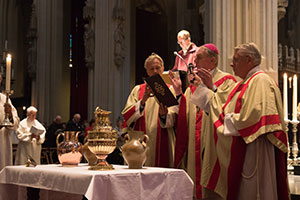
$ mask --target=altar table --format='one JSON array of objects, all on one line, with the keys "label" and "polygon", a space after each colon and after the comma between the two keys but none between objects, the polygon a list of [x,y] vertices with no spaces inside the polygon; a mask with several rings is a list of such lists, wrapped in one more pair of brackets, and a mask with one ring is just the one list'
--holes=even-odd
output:
[{"label": "altar table", "polygon": [[291,197],[292,200],[297,199],[299,200],[300,198],[300,176],[298,175],[288,174],[289,187],[291,195],[292,199]]},{"label": "altar table", "polygon": [[60,165],[39,165],[35,167],[15,166],[6,166],[0,173],[0,199],[26,199],[26,187],[40,188],[40,199],[81,199],[83,195],[90,200],[120,200],[124,199],[141,200],[191,200],[193,195],[193,182],[185,171],[178,169],[145,167],[142,169],[128,169],[128,166],[114,165],[115,170],[107,171],[93,171],[89,170],[87,164],[81,164],[76,167],[63,167]]}]

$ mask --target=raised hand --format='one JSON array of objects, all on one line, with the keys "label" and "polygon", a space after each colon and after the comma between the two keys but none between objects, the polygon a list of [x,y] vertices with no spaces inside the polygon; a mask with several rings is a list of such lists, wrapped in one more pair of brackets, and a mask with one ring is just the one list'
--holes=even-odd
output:
[{"label": "raised hand", "polygon": [[169,71],[169,77],[172,83],[173,89],[174,87],[175,95],[177,96],[181,94],[182,94],[182,84],[181,80],[179,76],[175,77],[172,71]]},{"label": "raised hand", "polygon": [[198,74],[201,79],[206,86],[210,89],[213,89],[213,82],[211,73],[206,69],[202,68],[201,67],[198,71]]},{"label": "raised hand", "polygon": [[202,82],[201,78],[197,75],[197,70],[193,70],[195,71],[192,71],[192,73],[188,73],[187,77],[190,84],[196,87],[201,83],[202,83]]}]

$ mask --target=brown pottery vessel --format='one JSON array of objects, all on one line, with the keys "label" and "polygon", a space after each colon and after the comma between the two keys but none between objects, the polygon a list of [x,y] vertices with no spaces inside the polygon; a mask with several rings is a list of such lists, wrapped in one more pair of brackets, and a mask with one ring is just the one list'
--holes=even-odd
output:
[{"label": "brown pottery vessel", "polygon": [[122,154],[124,158],[124,159],[129,166],[130,169],[141,169],[143,166],[147,158],[146,154],[148,150],[146,143],[149,139],[147,135],[143,134],[145,133],[141,131],[129,131],[127,135],[125,135],[125,143],[122,148]]}]

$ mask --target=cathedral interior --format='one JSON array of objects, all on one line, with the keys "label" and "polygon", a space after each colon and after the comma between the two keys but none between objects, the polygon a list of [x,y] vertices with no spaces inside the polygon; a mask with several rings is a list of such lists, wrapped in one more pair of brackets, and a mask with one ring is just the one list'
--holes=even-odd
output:
[{"label": "cathedral interior", "polygon": [[[209,9],[214,6],[219,9],[225,9],[223,5],[211,5],[203,0],[191,0],[179,1],[157,0],[153,1],[141,0],[127,2],[121,0],[109,1],[71,0],[42,2],[38,0],[14,1],[1,0],[1,17],[0,48],[2,57],[1,68],[3,75],[2,89],[4,88],[5,76],[5,55],[8,53],[12,54],[12,88],[14,92],[11,98],[21,118],[25,117],[24,109],[31,105],[38,107],[38,117],[44,124],[49,124],[57,114],[61,114],[65,122],[76,113],[80,113],[83,120],[91,120],[95,108],[99,106],[112,111],[112,120],[114,124],[126,102],[127,96],[134,85],[141,83],[146,75],[143,65],[145,58],[153,52],[157,53],[163,58],[166,71],[173,67],[175,59],[173,52],[181,49],[176,40],[177,32],[182,29],[190,31],[192,41],[199,46],[208,42],[220,42],[220,48],[225,51],[221,59],[221,68],[231,73],[231,67],[227,66],[232,55],[231,45],[225,43],[224,38],[218,38],[214,35],[221,33],[226,37],[226,23],[231,23],[229,19],[224,19],[219,29],[209,25],[215,23]],[[277,67],[266,67],[273,76],[277,76],[280,84],[282,72],[299,73],[299,53],[300,41],[296,38],[300,31],[298,12],[300,4],[294,0],[289,1],[277,1],[277,20],[275,24],[278,28],[276,49],[278,48],[278,52],[272,52],[272,61],[268,63]],[[255,40],[257,33],[245,36],[241,33],[235,33],[230,36],[233,43],[240,41]],[[236,16],[235,23],[240,23]],[[270,24],[269,18],[264,22]],[[267,36],[258,36],[262,38]]]},{"label": "cathedral interior", "polygon": [[[51,123],[54,117],[59,113],[65,122],[76,113],[80,113],[83,120],[92,119],[94,110],[98,106],[113,111],[112,118],[113,124],[119,116],[130,90],[134,85],[142,82],[142,77],[147,77],[143,66],[145,58],[153,52],[158,53],[165,61],[165,70],[172,68],[175,60],[173,52],[179,50],[176,39],[178,30],[185,28],[191,32],[193,42],[199,45],[204,44],[203,10],[204,1],[189,0],[181,2],[165,1],[100,1],[70,0],[45,2],[32,0],[20,1],[10,1],[2,0],[1,30],[0,43],[2,59],[1,68],[3,75],[3,84],[5,80],[5,55],[8,53],[12,54],[12,89],[15,93],[10,97],[21,118],[25,117],[25,108],[33,104],[39,109],[38,118],[46,124]],[[104,58],[100,58],[97,62],[95,53],[103,54]],[[98,12],[95,7],[97,3],[102,10]],[[98,27],[98,23],[104,23],[106,27]]]},{"label": "cathedral interior", "polygon": [[[144,65],[145,59],[154,52],[161,56],[164,62],[164,71],[172,70],[175,60],[174,52],[182,50],[177,42],[177,33],[184,29],[189,31],[191,35],[191,41],[198,46],[208,43],[214,43],[219,50],[219,68],[225,72],[233,74],[233,70],[230,66],[235,47],[240,44],[248,42],[256,42],[263,56],[261,68],[277,82],[279,89],[283,92],[283,77],[285,73],[289,79],[287,95],[288,103],[288,119],[292,119],[294,91],[292,85],[292,77],[300,74],[300,0],[247,0],[243,1],[231,0],[111,0],[0,0],[0,69],[3,79],[1,85],[1,90],[6,91],[7,70],[7,55],[11,54],[11,93],[10,98],[21,120],[26,117],[26,109],[30,106],[34,106],[38,109],[37,119],[46,127],[52,123],[54,118],[58,115],[62,116],[62,121],[67,122],[78,112],[81,116],[81,121],[90,121],[94,116],[95,109],[99,107],[112,112],[110,121],[114,127],[126,103],[127,98],[134,86],[143,83],[147,75]],[[299,143],[299,126],[295,127],[289,124],[288,129],[289,143]],[[297,94],[297,106],[300,99],[300,94],[298,89]]]}]

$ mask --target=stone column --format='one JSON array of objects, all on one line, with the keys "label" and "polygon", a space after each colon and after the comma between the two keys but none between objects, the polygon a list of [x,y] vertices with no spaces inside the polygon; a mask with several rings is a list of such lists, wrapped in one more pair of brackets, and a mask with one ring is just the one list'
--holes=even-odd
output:
[{"label": "stone column", "polygon": [[84,40],[85,50],[85,59],[86,67],[88,67],[88,120],[92,118],[94,118],[93,111],[95,109],[93,104],[94,94],[93,95],[94,87],[94,78],[95,56],[95,1],[93,0],[86,0],[84,9],[83,10],[83,18],[88,22],[85,26]]},{"label": "stone column", "polygon": [[[130,91],[130,74],[132,62],[131,63],[132,51],[130,45],[130,21],[131,1],[119,0],[111,1],[113,0],[103,0],[101,1],[95,1],[95,64],[94,73],[89,73],[89,79],[93,79],[93,84],[88,86],[94,91],[89,92],[89,99],[92,98],[92,105],[89,105],[89,116],[93,116],[93,112],[98,105],[103,109],[112,111],[111,118],[113,124],[116,120],[124,106]],[[120,21],[116,21],[115,16],[114,9],[118,9],[119,16],[125,19],[121,22],[122,28],[120,30]],[[124,60],[121,59],[121,63],[116,61],[119,52],[122,59],[124,55]],[[122,41],[116,39],[116,33],[120,36]],[[117,55],[116,52],[115,45],[119,45],[122,44],[121,48],[117,47]]]},{"label": "stone column", "polygon": [[63,1],[59,0],[45,1],[36,0],[37,18],[37,60],[36,79],[32,84],[32,105],[36,106],[39,110],[38,115],[38,119],[42,122],[51,123],[56,114],[60,114],[65,122],[69,119],[70,97],[70,72],[67,58],[68,54],[68,48],[63,49],[65,44],[66,48],[69,45],[64,43],[63,36],[69,34],[64,32],[64,18]]},{"label": "stone column", "polygon": [[[22,33],[26,34],[26,20],[29,13],[24,11],[18,2],[15,0],[0,0],[0,56],[1,56],[0,60],[1,72],[5,71],[4,65],[5,61],[5,57],[3,57],[4,51],[8,51],[12,56],[12,71],[11,75],[12,77],[11,88],[14,92],[11,98],[19,98],[24,96],[23,92],[24,92],[23,88],[24,84],[24,56],[24,35],[19,34]],[[20,14],[23,10],[23,17],[20,21]],[[7,49],[5,49],[5,42],[7,39]],[[5,80],[3,80],[2,83],[3,87],[5,84]],[[23,5],[25,8],[28,4],[24,3]],[[3,79],[6,74],[3,74]]]},{"label": "stone column", "polygon": [[[0,14],[1,12],[0,19],[0,57],[0,72],[4,73],[5,61],[5,55],[7,50],[5,46],[5,41],[9,40],[8,39],[8,23],[9,1],[7,0],[0,0]],[[3,83],[5,82],[4,80]]]},{"label": "stone column", "polygon": [[1,26],[0,33],[0,47],[1,55],[4,50],[5,40],[7,40],[7,30],[8,32],[7,22],[8,14],[7,14],[9,10],[8,8],[9,2],[8,0],[0,0],[0,11],[1,15],[0,16],[0,28]]},{"label": "stone column", "polygon": [[242,43],[253,42],[257,44],[263,56],[262,69],[275,79],[277,82],[278,76],[277,47],[277,1],[245,0],[242,1],[238,0],[206,0],[205,3],[206,8],[205,27],[205,41],[215,43],[220,52],[220,60],[219,65],[222,70],[233,73],[232,72],[230,65],[234,47]]}]

